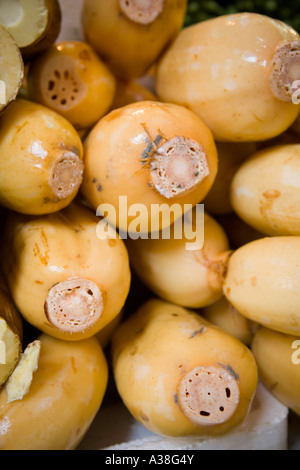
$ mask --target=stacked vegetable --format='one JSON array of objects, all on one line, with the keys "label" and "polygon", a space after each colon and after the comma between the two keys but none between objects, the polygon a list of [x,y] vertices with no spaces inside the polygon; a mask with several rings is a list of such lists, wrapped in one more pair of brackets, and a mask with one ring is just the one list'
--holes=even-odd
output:
[{"label": "stacked vegetable", "polygon": [[[4,360],[0,361],[0,425],[0,449],[75,449],[83,438],[104,400],[110,375],[123,402],[136,420],[157,434],[174,437],[191,436],[219,436],[235,428],[245,420],[252,406],[259,379],[289,408],[299,415],[300,371],[292,356],[300,334],[300,163],[299,122],[300,36],[289,24],[252,12],[226,14],[188,26],[187,0],[83,0],[82,13],[83,41],[58,41],[62,14],[57,0],[2,1],[0,7],[0,82],[5,90],[0,119],[0,182],[1,226],[0,347]],[[189,233],[203,229],[204,243],[190,249],[186,231],[178,238],[175,228],[190,223]],[[205,209],[203,226],[194,225],[199,205]],[[169,211],[170,218],[159,218],[162,205]],[[125,198],[130,211],[125,213],[119,202]]]}]

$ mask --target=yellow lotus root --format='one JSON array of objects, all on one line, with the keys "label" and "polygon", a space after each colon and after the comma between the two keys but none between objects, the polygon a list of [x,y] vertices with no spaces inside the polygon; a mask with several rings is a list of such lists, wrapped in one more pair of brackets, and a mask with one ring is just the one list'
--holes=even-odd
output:
[{"label": "yellow lotus root", "polygon": [[83,0],[82,23],[84,35],[87,42],[91,44],[117,77],[126,80],[142,77],[157,60],[165,49],[175,38],[183,26],[188,0],[141,0]]},{"label": "yellow lotus root", "polygon": [[70,341],[80,340],[93,336],[109,324],[121,311],[128,295],[131,276],[127,251],[123,241],[115,234],[115,238],[98,239],[97,232],[98,218],[87,208],[74,203],[58,213],[32,218],[13,213],[8,218],[3,239],[6,254],[1,261],[13,299],[24,318],[35,327],[52,336]]},{"label": "yellow lotus root", "polygon": [[300,336],[300,277],[299,273],[300,253],[300,236],[275,236],[258,239],[243,246],[234,251],[229,260],[223,288],[224,293],[229,302],[243,315],[249,319],[269,328],[283,333]]},{"label": "yellow lotus root", "polygon": [[252,342],[251,348],[258,366],[259,375],[263,383],[278,400],[295,413],[300,416],[300,402],[299,398],[300,394],[300,350],[300,341],[298,336],[290,335],[273,330],[266,327],[261,327],[256,333]]},{"label": "yellow lotus root", "polygon": [[160,100],[184,105],[198,114],[210,128],[218,141],[263,141],[279,135],[290,127],[299,114],[298,94],[300,70],[300,36],[294,29],[282,22],[266,16],[254,13],[239,13],[219,17],[196,24],[182,30],[176,39],[167,50],[157,67],[157,92]]},{"label": "yellow lotus root", "polygon": [[83,177],[83,147],[80,137],[71,123],[54,111],[42,105],[19,98],[10,104],[0,117],[0,204],[11,210],[26,214],[34,215],[47,214],[58,211],[68,206],[74,199],[78,193]]},{"label": "yellow lotus root", "polygon": [[[104,354],[96,338],[91,338],[71,343],[43,334],[36,339],[40,344],[40,351],[36,369],[33,373],[29,389],[24,397],[8,403],[8,392],[6,387],[0,391],[0,423],[2,432],[0,434],[0,450],[75,450],[87,432],[102,403],[108,382],[108,365]],[[25,364],[23,376],[28,372]],[[21,374],[20,380],[24,379]]]},{"label": "yellow lotus root", "polygon": [[[218,166],[218,158],[216,146],[210,130],[196,114],[181,106],[150,101],[141,101],[115,110],[104,117],[95,125],[85,141],[84,163],[85,169],[81,192],[86,200],[94,210],[105,216],[109,223],[123,231],[147,233],[155,232],[168,226],[202,200],[209,191],[216,177]],[[162,205],[172,208],[169,220],[159,217]]]},{"label": "yellow lotus root", "polygon": [[90,128],[108,111],[113,102],[116,86],[116,82],[114,76],[89,44],[79,41],[64,41],[55,44],[44,53],[40,55],[31,63],[27,77],[28,83],[28,95],[30,99],[56,111],[70,121],[77,130]]},{"label": "yellow lotus root", "polygon": [[221,329],[214,326],[196,313],[157,299],[150,299],[118,327],[112,339],[113,372],[118,390],[123,401],[135,419],[156,434],[173,437],[193,436],[215,436],[225,434],[244,421],[250,409],[257,385],[257,367],[251,351],[241,342]]},{"label": "yellow lotus root", "polygon": [[[195,212],[189,224],[187,220],[179,222],[184,226],[179,237],[173,226],[169,237],[156,239],[152,238],[132,240],[128,239],[127,244],[132,268],[146,285],[150,289],[159,297],[167,301],[189,308],[199,308],[207,306],[219,300],[223,294],[223,284],[228,262],[231,252],[226,233],[214,218],[205,213],[202,221],[197,221]],[[188,238],[194,235],[193,244]],[[188,249],[190,242],[192,249]]]},{"label": "yellow lotus root", "polygon": [[256,230],[269,236],[294,235],[300,235],[300,144],[287,144],[268,147],[256,153],[250,158],[244,162],[235,174],[231,183],[230,193],[232,206],[241,219]]}]

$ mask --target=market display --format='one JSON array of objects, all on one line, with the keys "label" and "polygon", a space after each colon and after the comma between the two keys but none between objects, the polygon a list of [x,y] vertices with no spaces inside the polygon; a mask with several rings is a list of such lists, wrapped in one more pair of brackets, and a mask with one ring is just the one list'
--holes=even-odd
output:
[{"label": "market display", "polygon": [[81,0],[80,5],[80,38],[59,38],[64,18],[63,0],[1,0],[0,9],[0,450],[77,450],[113,390],[134,421],[157,436],[173,440],[174,447],[178,439],[218,439],[242,428],[252,410],[259,383],[298,420],[300,413],[300,33],[297,15],[290,22],[280,2],[268,11],[254,8],[261,2],[248,2],[249,9],[237,10],[230,4],[227,9],[215,1],[161,0]]}]

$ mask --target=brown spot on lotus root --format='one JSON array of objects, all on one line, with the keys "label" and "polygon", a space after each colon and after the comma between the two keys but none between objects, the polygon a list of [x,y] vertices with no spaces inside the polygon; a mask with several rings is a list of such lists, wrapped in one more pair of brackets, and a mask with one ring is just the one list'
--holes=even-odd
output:
[{"label": "brown spot on lotus root", "polygon": [[279,197],[280,197],[281,194],[280,191],[276,190],[268,190],[263,193],[263,196],[268,199],[275,199]]},{"label": "brown spot on lotus root", "polygon": [[132,356],[136,355],[136,354],[138,350],[137,346],[134,346],[134,347],[130,349],[129,354]]},{"label": "brown spot on lotus root", "polygon": [[274,389],[278,386],[278,382],[275,382],[271,384],[268,386],[268,388],[271,392],[275,390]]},{"label": "brown spot on lotus root", "polygon": [[205,332],[206,330],[207,329],[203,326],[199,329],[194,331],[192,335],[191,334],[190,339],[195,337]]},{"label": "brown spot on lotus root", "polygon": [[79,58],[83,60],[91,60],[91,57],[89,51],[86,49],[82,50],[79,54]]},{"label": "brown spot on lotus root", "polygon": [[145,422],[148,422],[149,421],[149,417],[147,415],[143,414],[141,414],[140,417],[141,420]]}]

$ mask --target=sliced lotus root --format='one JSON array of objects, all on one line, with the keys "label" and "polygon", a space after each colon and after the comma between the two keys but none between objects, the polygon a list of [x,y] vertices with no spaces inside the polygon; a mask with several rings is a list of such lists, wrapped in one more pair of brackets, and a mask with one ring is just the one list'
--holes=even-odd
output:
[{"label": "sliced lotus root", "polygon": [[235,412],[239,403],[240,393],[238,383],[234,375],[229,373],[226,369],[220,366],[200,366],[195,368],[185,375],[181,380],[178,387],[178,399],[181,410],[187,418],[198,425],[208,426],[221,424],[229,420]]},{"label": "sliced lotus root", "polygon": [[184,137],[174,137],[161,145],[156,151],[152,158],[151,165],[151,173],[152,181],[156,189],[160,194],[169,199],[181,195],[190,191],[203,181],[210,173],[208,162],[205,151],[199,143],[192,139]]},{"label": "sliced lotus root", "polygon": [[280,46],[276,51],[273,57],[270,78],[271,88],[274,95],[281,101],[290,102],[292,101],[292,95],[300,88],[300,84],[295,82],[300,81],[300,40],[288,42]]},{"label": "sliced lotus root", "polygon": [[39,53],[46,50],[50,45],[54,43],[60,32],[61,20],[61,10],[59,0],[0,0],[0,24],[5,27],[15,40],[21,51],[22,55],[26,62]]},{"label": "sliced lotus root", "polygon": [[45,311],[48,321],[60,330],[71,333],[84,332],[95,325],[99,319],[103,311],[103,298],[100,290],[94,282],[84,279],[74,279],[58,283],[50,289],[45,304]]},{"label": "sliced lotus root", "polygon": [[0,25],[0,111],[5,108],[8,104],[16,98],[23,81],[24,73],[24,65],[20,50],[12,36]]},{"label": "sliced lotus root", "polygon": [[141,24],[146,25],[150,24],[155,21],[158,16],[162,13],[164,6],[165,0],[119,0],[121,10],[127,18],[134,22]]},{"label": "sliced lotus root", "polygon": [[27,2],[23,0],[1,0],[0,5],[0,19],[1,23],[12,35],[20,48],[27,46],[37,41],[44,33],[48,25],[48,19],[49,13],[44,0],[27,0]]},{"label": "sliced lotus root", "polygon": [[76,62],[72,57],[55,55],[55,57],[49,58],[42,72],[42,92],[45,100],[49,107],[58,111],[65,111],[71,109],[81,102],[86,95],[88,88],[87,84],[81,80],[77,71],[77,66]]},{"label": "sliced lotus root", "polygon": [[66,152],[55,164],[52,169],[49,180],[49,184],[52,190],[56,196],[60,199],[64,199],[76,193],[79,189],[82,182],[83,176],[84,166],[83,162],[78,155],[72,152]]}]

